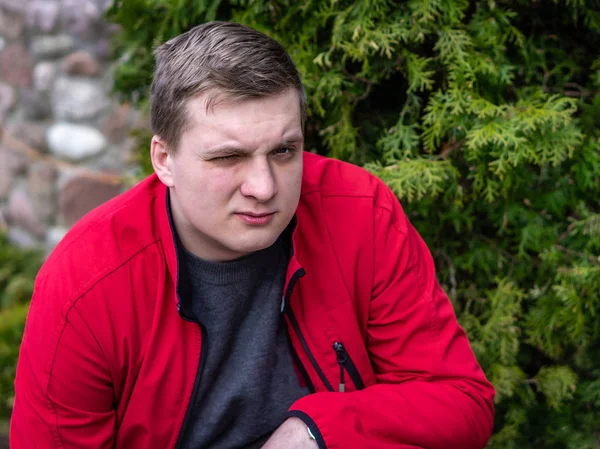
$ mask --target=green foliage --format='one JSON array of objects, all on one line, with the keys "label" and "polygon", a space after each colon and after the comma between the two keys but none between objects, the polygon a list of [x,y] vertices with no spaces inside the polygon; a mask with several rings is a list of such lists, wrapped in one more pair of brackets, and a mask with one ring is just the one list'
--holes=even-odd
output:
[{"label": "green foliage", "polygon": [[40,267],[42,256],[38,251],[22,250],[10,244],[4,234],[0,233],[0,433],[2,429],[2,421],[7,420],[10,414],[14,394],[13,385],[17,359],[29,302],[33,291],[33,285],[35,276]]},{"label": "green foliage", "polygon": [[302,74],[310,101],[305,143],[310,150],[364,165],[390,185],[435,256],[440,281],[448,292],[483,367],[498,389],[496,429],[489,448],[600,449],[598,417],[600,413],[600,158],[600,64],[600,5],[590,0],[486,1],[448,0],[306,0],[197,0],[120,0],[109,10],[109,18],[122,26],[116,53],[121,59],[116,78],[116,91],[146,108],[152,65],[151,50],[155,45],[199,23],[214,19],[244,22],[276,38],[288,48]]},{"label": "green foliage", "polygon": [[22,303],[29,300],[33,291],[33,286],[34,278],[41,264],[41,255],[38,251],[24,250],[18,248],[10,244],[4,234],[0,233],[0,310]]},{"label": "green foliage", "polygon": [[14,398],[14,386],[13,386],[17,360],[28,308],[28,303],[23,303],[5,310],[0,310],[0,421],[9,418]]}]

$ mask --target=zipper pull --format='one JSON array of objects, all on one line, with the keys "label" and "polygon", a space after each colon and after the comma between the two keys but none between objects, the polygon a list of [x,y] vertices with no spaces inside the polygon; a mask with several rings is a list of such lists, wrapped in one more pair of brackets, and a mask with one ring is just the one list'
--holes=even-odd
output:
[{"label": "zipper pull", "polygon": [[340,375],[339,392],[345,392],[344,371],[345,371],[344,366],[346,362],[347,358],[342,343],[338,342],[334,342],[333,349],[335,350],[336,354],[337,361],[339,365],[340,369]]}]

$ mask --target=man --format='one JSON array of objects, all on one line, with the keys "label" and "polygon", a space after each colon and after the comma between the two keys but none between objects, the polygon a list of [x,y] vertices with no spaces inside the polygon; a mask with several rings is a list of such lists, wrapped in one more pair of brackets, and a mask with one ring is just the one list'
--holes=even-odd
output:
[{"label": "man", "polygon": [[156,71],[151,93],[152,159],[155,174],[80,220],[51,255],[38,275],[20,354],[11,435],[12,448],[205,448],[322,449],[326,448],[475,449],[484,447],[492,430],[494,392],[477,363],[448,300],[436,281],[431,255],[388,188],[361,168],[303,152],[303,126],[306,110],[304,91],[294,63],[278,43],[251,28],[231,23],[207,23],[175,38],[156,50]]}]

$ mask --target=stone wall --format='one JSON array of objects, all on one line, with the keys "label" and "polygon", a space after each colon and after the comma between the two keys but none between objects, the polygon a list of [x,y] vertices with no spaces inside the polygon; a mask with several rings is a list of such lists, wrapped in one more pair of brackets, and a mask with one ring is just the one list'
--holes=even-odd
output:
[{"label": "stone wall", "polygon": [[113,64],[110,60],[110,37],[117,30],[102,19],[111,0],[0,0],[0,231],[5,230],[12,241],[23,247],[44,245],[48,251],[57,243],[71,225],[90,210],[123,190],[120,180],[136,168],[132,158],[133,139],[129,136],[130,129],[147,125],[139,112],[126,105],[120,105],[111,93]]}]

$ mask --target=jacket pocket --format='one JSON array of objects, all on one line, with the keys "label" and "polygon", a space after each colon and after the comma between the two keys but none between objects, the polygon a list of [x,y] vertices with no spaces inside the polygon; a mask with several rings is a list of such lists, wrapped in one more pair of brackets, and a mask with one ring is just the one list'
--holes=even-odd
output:
[{"label": "jacket pocket", "polygon": [[333,345],[340,371],[339,380],[339,392],[345,392],[346,388],[345,385],[345,372],[347,372],[357,391],[365,388],[364,383],[356,367],[342,343],[336,341]]}]

